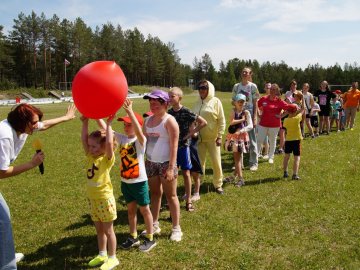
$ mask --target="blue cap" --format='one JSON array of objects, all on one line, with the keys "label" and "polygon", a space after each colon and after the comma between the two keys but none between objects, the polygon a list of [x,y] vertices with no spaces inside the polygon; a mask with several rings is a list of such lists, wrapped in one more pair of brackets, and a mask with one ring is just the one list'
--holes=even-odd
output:
[{"label": "blue cap", "polygon": [[246,101],[246,96],[242,94],[237,94],[233,96],[232,99],[233,101],[237,101],[241,100]]}]

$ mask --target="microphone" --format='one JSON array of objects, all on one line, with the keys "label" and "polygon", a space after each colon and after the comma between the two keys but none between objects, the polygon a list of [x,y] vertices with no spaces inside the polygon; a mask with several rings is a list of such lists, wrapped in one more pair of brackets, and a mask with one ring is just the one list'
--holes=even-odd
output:
[{"label": "microphone", "polygon": [[[41,139],[36,138],[33,142],[32,146],[34,146],[32,147],[36,150],[36,154],[37,153],[41,152],[42,144],[40,140]],[[42,163],[38,166],[39,168],[39,170],[41,174],[44,174],[44,164]]]}]

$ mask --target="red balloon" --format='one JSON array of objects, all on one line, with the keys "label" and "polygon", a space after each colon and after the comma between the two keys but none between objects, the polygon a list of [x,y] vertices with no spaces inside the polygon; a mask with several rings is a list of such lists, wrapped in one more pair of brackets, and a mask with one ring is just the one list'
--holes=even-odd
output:
[{"label": "red balloon", "polygon": [[96,61],[86,65],[79,70],[74,79],[72,85],[72,94],[75,105],[81,114],[88,118],[96,119],[105,118],[117,112],[123,104],[127,96],[128,88],[126,77],[120,67],[113,61]]}]

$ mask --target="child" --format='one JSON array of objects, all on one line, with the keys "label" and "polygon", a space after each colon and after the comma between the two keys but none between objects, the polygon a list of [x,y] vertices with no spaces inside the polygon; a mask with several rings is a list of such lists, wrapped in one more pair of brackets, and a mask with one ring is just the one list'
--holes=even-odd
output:
[{"label": "child", "polygon": [[231,111],[230,118],[230,124],[226,138],[224,146],[225,150],[233,152],[234,157],[235,169],[234,175],[224,179],[225,182],[230,182],[235,181],[235,186],[238,187],[245,185],[242,172],[242,154],[248,152],[249,148],[249,137],[247,132],[253,128],[253,125],[251,115],[249,111],[244,109],[246,98],[244,94],[238,94],[232,97],[232,103],[235,108]]},{"label": "child", "polygon": [[[190,156],[192,167],[190,170],[194,183],[194,192],[192,197],[191,200],[193,202],[200,200],[200,186],[201,184],[200,175],[203,175],[203,173],[198,155],[197,147],[198,137],[198,133],[194,133],[191,138],[190,147],[189,145],[190,151]],[[193,123],[190,128],[191,129],[195,129],[196,127],[196,122],[193,122]]]},{"label": "child", "polygon": [[116,256],[116,247],[117,243],[112,222],[117,218],[116,203],[113,193],[113,189],[110,178],[110,171],[115,161],[113,132],[111,126],[113,116],[108,117],[106,125],[106,131],[102,130],[97,130],[88,135],[88,119],[81,116],[82,124],[82,142],[85,153],[87,157],[87,195],[90,207],[91,217],[94,222],[97,233],[99,255],[89,262],[90,267],[101,265],[101,270],[112,269],[120,264]]},{"label": "child", "polygon": [[295,180],[299,180],[300,178],[298,174],[300,162],[300,158],[301,140],[303,139],[301,131],[300,123],[302,120],[303,109],[299,111],[297,104],[289,104],[286,109],[288,116],[284,121],[284,125],[283,125],[286,130],[285,147],[285,152],[283,164],[284,172],[284,178],[288,178],[288,164],[291,152],[294,156],[293,172],[292,179]]},{"label": "child", "polygon": [[320,107],[318,103],[315,100],[313,104],[313,105],[310,111],[310,116],[311,126],[312,126],[314,130],[314,134],[312,138],[319,136],[319,125],[318,112],[320,111]]},{"label": "child", "polygon": [[337,94],[336,97],[331,100],[331,104],[332,110],[330,126],[330,131],[333,124],[335,120],[336,128],[337,132],[340,132],[340,115],[339,111],[341,107],[341,104],[339,100]]},{"label": "child", "polygon": [[[127,203],[130,234],[126,241],[121,244],[120,247],[127,250],[133,247],[139,246],[139,250],[143,252],[148,252],[157,245],[153,238],[153,218],[149,206],[150,202],[149,193],[148,180],[145,167],[144,157],[146,146],[146,138],[142,131],[143,120],[141,116],[133,111],[132,106],[132,102],[128,97],[124,102],[123,107],[128,116],[121,117],[116,120],[124,122],[124,131],[125,135],[115,132],[115,138],[119,145],[120,162],[121,190]],[[142,215],[145,223],[146,229],[148,233],[144,234],[144,241],[141,245],[137,233],[137,205],[140,205],[140,212]]]},{"label": "child", "polygon": [[300,123],[301,131],[303,138],[304,136],[304,131],[305,113],[305,107],[306,109],[305,101],[303,97],[303,95],[301,91],[295,91],[294,95],[293,93],[294,100],[293,104],[296,104],[299,110],[304,112],[302,116],[302,121]]},{"label": "child", "polygon": [[[181,100],[183,96],[183,91],[177,87],[172,87],[169,93],[170,103],[172,108],[168,110],[168,113],[173,116],[178,124],[180,133],[179,138],[178,144],[177,159],[177,164],[181,169],[183,176],[184,180],[185,194],[183,198],[186,202],[186,210],[190,212],[195,210],[192,203],[191,198],[191,176],[190,171],[192,167],[190,156],[190,150],[189,146],[192,135],[208,124],[205,119],[198,115],[197,115],[181,104]],[[198,123],[194,129],[190,129],[193,122]]]}]

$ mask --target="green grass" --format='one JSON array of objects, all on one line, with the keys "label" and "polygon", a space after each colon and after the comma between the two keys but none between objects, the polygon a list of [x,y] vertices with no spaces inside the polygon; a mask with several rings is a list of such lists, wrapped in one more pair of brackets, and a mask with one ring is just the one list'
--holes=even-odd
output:
[{"label": "green grass", "polygon": [[[146,255],[137,250],[125,251],[118,249],[117,254],[121,262],[119,269],[360,269],[360,183],[359,179],[360,121],[358,116],[355,132],[348,131],[303,141],[300,171],[301,181],[283,180],[282,175],[282,156],[276,156],[274,165],[263,162],[256,173],[244,170],[246,185],[239,189],[229,185],[225,186],[225,196],[220,196],[212,192],[211,175],[206,177],[201,189],[201,200],[195,203],[195,213],[187,213],[182,202],[181,224],[184,235],[182,243],[173,243],[168,240],[171,228],[168,211],[162,212],[160,222],[162,234],[157,240],[158,246]],[[34,152],[30,144],[35,137],[41,137],[46,157],[44,176],[35,169],[18,176],[0,181],[0,189],[10,208],[17,251],[25,253],[26,257],[19,265],[19,269],[87,269],[87,262],[97,253],[96,232],[89,217],[85,193],[84,155],[82,151],[80,139],[80,121],[76,119],[47,131],[31,136],[17,160],[17,164],[29,160]],[[125,240],[128,230],[126,207],[118,200],[118,218],[114,224],[118,242]],[[45,112],[45,118],[51,118],[64,114],[67,103],[38,106]],[[232,155],[223,152],[223,164],[225,176],[231,174]],[[112,178],[116,198],[120,198],[118,170],[114,165]],[[223,101],[227,118],[230,111],[230,93],[216,93]],[[148,110],[147,101],[135,99],[135,111],[144,112]],[[195,101],[196,94],[185,97],[184,104],[191,108]],[[0,107],[1,120],[6,116],[11,107]],[[179,195],[183,194],[183,182],[180,176],[178,185]],[[115,122],[114,129],[122,130],[121,123]],[[138,231],[143,230],[144,226],[140,217]],[[207,173],[211,174],[211,164],[207,165]]]}]

